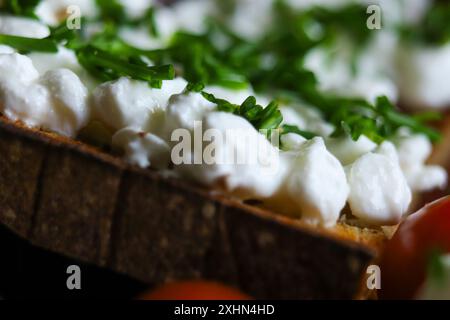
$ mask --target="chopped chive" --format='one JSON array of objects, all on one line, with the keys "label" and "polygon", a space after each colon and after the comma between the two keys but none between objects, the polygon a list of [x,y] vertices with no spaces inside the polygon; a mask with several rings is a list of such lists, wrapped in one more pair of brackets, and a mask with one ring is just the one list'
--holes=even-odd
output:
[{"label": "chopped chive", "polygon": [[58,48],[56,43],[52,40],[48,39],[37,39],[17,36],[7,35],[0,35],[0,44],[6,45],[12,47],[16,49],[20,52],[29,52],[33,51],[54,53],[58,52]]}]

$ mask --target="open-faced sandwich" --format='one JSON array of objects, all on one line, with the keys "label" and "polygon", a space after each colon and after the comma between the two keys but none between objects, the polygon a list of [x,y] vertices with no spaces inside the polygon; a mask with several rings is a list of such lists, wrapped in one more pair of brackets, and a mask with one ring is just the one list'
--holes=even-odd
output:
[{"label": "open-faced sandwich", "polygon": [[[0,17],[0,221],[36,245],[124,273],[153,285],[173,280],[200,277],[226,281],[259,298],[357,298],[367,265],[375,258],[402,219],[417,208],[425,192],[447,189],[445,136],[435,124],[450,103],[450,92],[446,80],[450,71],[450,32],[447,25],[450,5],[436,1],[326,1],[292,0],[179,1],[169,4],[155,1],[101,0],[3,0]],[[435,150],[435,163],[428,162],[435,142],[443,145]]]}]

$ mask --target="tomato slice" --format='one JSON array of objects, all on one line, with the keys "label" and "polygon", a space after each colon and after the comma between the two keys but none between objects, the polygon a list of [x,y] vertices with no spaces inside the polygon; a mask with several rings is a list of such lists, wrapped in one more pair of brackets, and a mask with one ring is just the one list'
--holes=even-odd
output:
[{"label": "tomato slice", "polygon": [[143,300],[250,300],[251,298],[243,293],[233,288],[215,282],[201,281],[185,281],[183,282],[175,282],[164,285],[140,297]]},{"label": "tomato slice", "polygon": [[411,299],[415,297],[419,288],[421,287],[425,279],[427,263],[430,256],[433,252],[450,253],[450,195],[426,206],[422,209],[409,217],[401,224],[391,240],[388,243],[383,254],[382,261],[380,266],[382,283],[381,294],[381,298],[386,299]]}]

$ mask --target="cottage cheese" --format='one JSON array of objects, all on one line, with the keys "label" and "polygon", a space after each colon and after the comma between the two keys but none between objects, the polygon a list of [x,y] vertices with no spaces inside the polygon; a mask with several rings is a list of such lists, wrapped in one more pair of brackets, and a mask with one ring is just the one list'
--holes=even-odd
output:
[{"label": "cottage cheese", "polygon": [[444,46],[432,48],[408,47],[399,50],[397,61],[398,70],[397,75],[397,84],[400,90],[401,98],[408,107],[417,109],[422,108],[443,109],[450,105],[450,90],[448,90],[448,85],[450,70],[450,44]]},{"label": "cottage cheese", "polygon": [[181,92],[185,87],[186,83],[183,79],[179,79],[172,81],[164,81],[161,89],[150,88],[148,83],[134,80],[124,77],[114,81],[105,83],[96,88],[93,93],[93,105],[95,117],[111,128],[117,130],[131,126],[143,130],[157,130],[154,127],[159,125],[164,117],[164,110],[171,95]]},{"label": "cottage cheese", "polygon": [[288,214],[295,217],[301,217],[306,221],[314,225],[321,225],[326,227],[330,227],[335,225],[346,203],[349,191],[345,173],[343,167],[335,157],[327,151],[323,139],[318,137],[311,140],[303,144],[298,151],[290,152],[282,152],[281,157],[288,165],[287,174],[281,187],[273,198],[268,200],[268,205],[276,211]]},{"label": "cottage cheese", "polygon": [[353,215],[368,223],[380,225],[387,225],[399,223],[401,216],[406,213],[412,199],[411,191],[400,167],[395,148],[390,142],[384,142],[375,152],[371,152],[364,155],[358,159],[352,164],[346,168],[347,177],[350,187],[349,204]]},{"label": "cottage cheese", "polygon": [[215,105],[207,100],[199,93],[192,93],[184,94],[175,94],[170,98],[166,114],[166,122],[165,129],[166,135],[169,139],[176,129],[183,128],[193,132],[196,121],[201,121],[206,113],[213,111],[215,109]]},{"label": "cottage cheese", "polygon": [[40,22],[32,19],[20,17],[11,16],[7,15],[0,15],[0,34],[3,34],[17,36],[42,39],[50,35],[50,31],[48,27]]},{"label": "cottage cheese", "polygon": [[[110,144],[132,164],[144,168],[166,169],[175,164],[174,172],[180,176],[225,191],[242,199],[258,199],[275,211],[303,219],[311,224],[330,227],[336,224],[343,209],[348,202],[354,216],[369,224],[384,225],[397,223],[411,202],[411,191],[423,191],[444,186],[448,180],[445,172],[441,167],[425,165],[432,149],[430,142],[422,135],[400,134],[392,143],[386,142],[379,146],[363,135],[357,140],[329,137],[335,128],[325,121],[317,110],[300,103],[281,106],[284,122],[321,135],[309,141],[295,133],[281,136],[281,150],[270,142],[245,119],[236,115],[217,111],[215,105],[198,93],[184,92],[187,82],[181,78],[164,82],[161,89],[152,88],[145,82],[122,78],[99,85],[79,64],[73,51],[62,47],[54,54],[33,52],[27,56],[16,53],[13,48],[0,44],[0,112],[11,119],[23,121],[26,125],[42,128],[73,137],[91,120],[99,121],[114,133]],[[399,40],[383,30],[357,60],[358,72],[355,76],[350,69],[350,44],[340,40],[334,49],[316,48],[306,56],[305,65],[316,73],[322,90],[345,95],[356,95],[372,100],[380,94],[396,100],[398,85],[403,100],[413,105],[440,108],[449,103],[450,96],[444,86],[446,69],[450,72],[449,47],[400,51],[400,61],[393,60]],[[154,38],[143,28],[123,27],[119,35],[127,42],[144,49],[152,49],[168,43],[172,35],[179,29],[201,34],[205,27],[205,18],[217,12],[212,1],[191,0],[178,3],[171,7],[158,7],[154,15],[162,37]],[[247,0],[238,2],[238,9],[230,18],[231,27],[246,37],[258,37],[271,20],[273,0],[256,1]],[[47,24],[56,25],[66,18],[68,5],[78,5],[85,18],[98,16],[98,9],[92,0],[62,1],[42,0],[35,13]],[[0,15],[0,33],[37,38],[49,36],[49,27],[31,19]],[[232,90],[210,85],[204,90],[238,105],[250,95],[256,95],[251,87],[243,90]],[[150,0],[120,0],[130,18],[139,18],[154,2]],[[418,19],[423,12],[421,0],[413,0],[418,6],[401,17],[398,10],[391,10],[388,20]],[[319,3],[331,8],[344,5],[352,1],[324,0]],[[313,1],[290,0],[291,6],[303,8],[317,4]],[[269,98],[257,96],[258,104],[269,104]],[[180,148],[183,137],[187,137],[188,150]],[[174,161],[174,155],[182,151],[181,162]],[[398,71],[391,66],[399,62]],[[396,84],[389,78],[396,76]],[[103,27],[99,24],[92,29]]]},{"label": "cottage cheese", "polygon": [[401,167],[412,190],[420,192],[427,191],[437,188],[443,188],[447,183],[447,173],[441,166],[426,165],[427,160],[431,154],[432,150],[432,146],[429,140],[424,135],[407,135],[398,137],[395,141],[397,148]]},{"label": "cottage cheese", "polygon": [[157,169],[167,169],[170,163],[170,147],[164,140],[154,134],[147,132],[143,132],[131,127],[129,127],[118,131],[112,138],[112,145],[115,149],[124,153],[124,157],[130,163],[145,168],[151,166]]},{"label": "cottage cheese", "polygon": [[277,191],[284,177],[286,168],[280,163],[277,149],[271,145],[267,139],[253,128],[251,124],[243,118],[229,113],[221,112],[210,112],[203,115],[203,128],[205,135],[205,140],[210,141],[202,148],[193,150],[191,158],[203,159],[201,164],[188,163],[179,165],[176,169],[181,175],[195,180],[204,184],[217,187],[242,198],[261,199],[270,197]]},{"label": "cottage cheese", "polygon": [[348,165],[352,163],[365,154],[370,152],[374,150],[377,146],[373,141],[366,137],[367,136],[362,135],[357,141],[355,141],[349,137],[331,138],[326,139],[326,144],[328,149],[334,156],[338,158],[343,165]]},{"label": "cottage cheese", "polygon": [[87,105],[87,90],[76,75],[68,69],[58,69],[48,72],[41,76],[34,67],[31,60],[27,57],[16,53],[10,54],[0,54],[0,95],[2,102],[0,106],[0,111],[12,120],[21,120],[29,126],[40,127],[68,136],[75,136],[78,130],[86,124],[89,118],[89,109]]},{"label": "cottage cheese", "polygon": [[33,52],[27,55],[33,62],[34,66],[40,74],[44,74],[48,71],[62,68],[71,70],[73,72],[81,79],[83,83],[89,90],[93,90],[98,84],[98,81],[93,78],[86,69],[83,68],[79,63],[74,51],[71,50],[64,47],[60,46],[57,53]]}]

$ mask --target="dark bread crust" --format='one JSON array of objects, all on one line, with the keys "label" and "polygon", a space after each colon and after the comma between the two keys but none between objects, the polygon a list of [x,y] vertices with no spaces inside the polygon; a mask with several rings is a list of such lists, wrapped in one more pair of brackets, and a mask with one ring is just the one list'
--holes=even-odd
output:
[{"label": "dark bread crust", "polygon": [[[126,274],[152,285],[179,279],[204,278],[223,281],[236,286],[257,298],[322,299],[347,299],[355,297],[367,265],[376,255],[374,248],[360,242],[381,243],[385,237],[377,233],[370,236],[352,229],[339,227],[332,231],[313,228],[296,221],[237,201],[182,181],[165,177],[157,172],[130,167],[120,159],[78,142],[40,131],[29,129],[0,117],[0,222],[37,246]],[[348,239],[359,239],[359,243]]]}]

